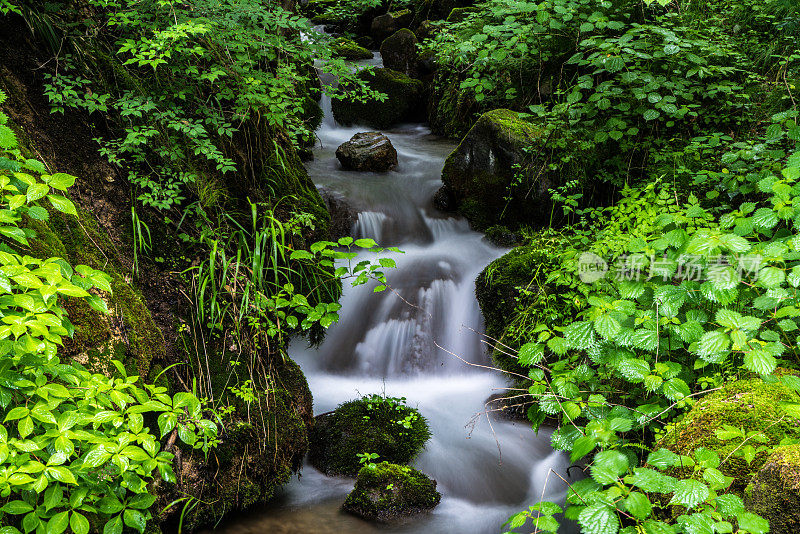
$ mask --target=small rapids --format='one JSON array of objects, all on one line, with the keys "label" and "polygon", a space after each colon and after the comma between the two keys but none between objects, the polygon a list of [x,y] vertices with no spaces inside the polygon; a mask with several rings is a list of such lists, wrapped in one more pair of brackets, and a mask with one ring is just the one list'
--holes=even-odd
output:
[{"label": "small rapids", "polygon": [[[437,481],[443,500],[432,512],[398,526],[375,525],[338,511],[354,479],[325,476],[309,465],[284,488],[274,504],[224,527],[227,534],[264,533],[371,533],[375,532],[438,533],[498,533],[509,516],[542,499],[564,501],[565,484],[549,470],[565,474],[569,459],[551,449],[548,429],[535,434],[529,424],[485,416],[485,401],[491,394],[505,391],[506,380],[496,372],[465,363],[489,365],[486,346],[481,343],[482,319],[474,293],[474,280],[484,267],[504,253],[471,230],[465,221],[438,212],[430,202],[439,185],[442,165],[455,144],[432,135],[424,125],[406,125],[384,132],[398,151],[399,166],[392,172],[380,174],[341,171],[334,149],[367,127],[341,127],[334,121],[329,98],[323,97],[324,116],[314,160],[306,165],[315,185],[341,193],[359,214],[353,228],[356,237],[371,237],[382,245],[399,247],[405,253],[392,255],[398,266],[386,272],[392,287],[402,298],[389,291],[374,294],[372,286],[345,287],[340,321],[330,328],[321,346],[309,349],[301,339],[291,345],[290,354],[303,368],[314,396],[315,413],[324,413],[357,396],[374,393],[407,398],[428,420],[433,436],[413,464]],[[379,55],[365,64],[381,65]]]}]

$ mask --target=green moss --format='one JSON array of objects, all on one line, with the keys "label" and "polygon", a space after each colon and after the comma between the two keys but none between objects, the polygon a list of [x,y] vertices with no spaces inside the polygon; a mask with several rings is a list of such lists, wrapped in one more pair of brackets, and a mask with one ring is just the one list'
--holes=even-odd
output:
[{"label": "green moss", "polygon": [[201,502],[184,520],[184,529],[193,530],[205,525],[215,525],[229,512],[248,510],[271,499],[279,487],[289,481],[293,473],[301,467],[303,458],[308,448],[308,424],[311,420],[311,395],[305,378],[297,365],[291,359],[275,365],[270,372],[273,377],[270,388],[249,405],[240,399],[235,402],[236,409],[231,420],[226,422],[220,443],[207,460],[208,465],[201,465],[205,460],[195,452],[183,462],[198,462],[197,471],[184,468],[184,473],[191,473],[194,478],[183,482]]},{"label": "green moss", "polygon": [[360,467],[358,453],[377,453],[380,459],[396,463],[407,463],[416,456],[430,437],[430,433],[426,420],[416,410],[394,399],[374,395],[343,403],[334,411],[317,417],[311,435],[311,446],[308,460],[316,467],[327,474],[357,475]]},{"label": "green moss", "polygon": [[475,13],[479,13],[482,9],[475,7],[461,7],[459,8],[454,8],[447,17],[446,21],[449,23],[454,23],[461,22],[465,20],[471,15]]},{"label": "green moss", "polygon": [[339,100],[335,100],[332,107],[334,116],[337,122],[344,125],[363,124],[379,129],[386,129],[399,122],[418,118],[424,110],[422,104],[424,93],[424,87],[423,82],[409,77],[402,73],[388,69],[378,69],[374,71],[374,76],[365,71],[358,76],[368,83],[371,88],[388,96],[384,101],[370,100],[366,102],[355,102]]},{"label": "green moss", "polygon": [[354,489],[347,497],[343,506],[344,510],[367,519],[382,521],[390,521],[432,509],[440,502],[441,496],[436,489],[436,482],[411,467],[382,462],[374,466],[366,466],[359,471]]},{"label": "green moss", "polygon": [[800,444],[776,448],[752,481],[745,489],[745,504],[747,509],[768,520],[771,534],[793,534],[800,531]]},{"label": "green moss", "polygon": [[484,113],[446,161],[442,173],[442,180],[452,199],[456,202],[458,212],[465,216],[475,228],[483,230],[496,224],[503,224],[513,229],[523,224],[546,224],[551,210],[548,190],[550,186],[548,174],[532,159],[544,141],[544,131],[539,126],[521,118],[518,113],[505,109],[499,109]]},{"label": "green moss", "polygon": [[719,440],[714,432],[725,424],[743,429],[745,433],[753,431],[763,432],[769,440],[763,444],[774,448],[785,438],[800,438],[800,420],[790,416],[779,406],[783,402],[796,400],[796,393],[780,383],[769,384],[758,378],[737,380],[726,384],[722,389],[703,398],[679,421],[669,431],[658,445],[682,454],[689,454],[698,448],[703,447],[716,452],[724,461],[719,469],[726,475],[735,478],[731,487],[734,492],[741,494],[754,472],[763,466],[768,456],[768,452],[759,452],[749,466],[740,456],[730,454],[742,444],[740,440]]},{"label": "green moss", "polygon": [[27,225],[36,232],[36,237],[31,242],[31,253],[39,257],[62,257],[74,266],[83,264],[106,272],[111,278],[112,294],[103,296],[112,314],[107,315],[94,310],[85,302],[71,299],[64,302],[70,320],[75,327],[75,336],[65,342],[65,353],[90,368],[100,371],[107,370],[110,358],[118,358],[124,363],[129,372],[147,377],[152,360],[162,358],[165,353],[163,335],[153,321],[141,295],[134,289],[121,273],[125,272],[117,257],[114,245],[93,217],[86,210],[78,209],[78,219],[52,210],[48,222],[30,220]]},{"label": "green moss", "polygon": [[358,60],[373,59],[373,53],[369,50],[359,45],[355,42],[353,40],[342,37],[333,42],[331,46],[334,56],[350,60]]}]

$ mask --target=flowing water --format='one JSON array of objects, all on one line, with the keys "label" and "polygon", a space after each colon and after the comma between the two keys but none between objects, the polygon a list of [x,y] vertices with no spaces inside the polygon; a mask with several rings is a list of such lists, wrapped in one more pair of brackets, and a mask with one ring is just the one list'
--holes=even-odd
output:
[{"label": "flowing water", "polygon": [[[334,154],[336,147],[366,127],[340,127],[333,119],[329,99],[323,99],[324,118],[314,160],[306,165],[316,185],[340,193],[359,212],[353,237],[371,237],[383,246],[396,245],[405,252],[393,255],[399,267],[386,271],[391,285],[403,298],[390,292],[374,293],[371,285],[344,289],[340,322],[330,328],[322,345],[314,350],[299,340],[290,347],[290,355],[302,366],[314,396],[315,414],[327,412],[343,402],[371,392],[406,398],[428,419],[433,435],[414,465],[436,480],[444,499],[432,512],[398,526],[378,526],[338,511],[354,479],[325,476],[307,464],[299,477],[286,486],[276,503],[225,528],[226,533],[362,533],[385,532],[431,533],[498,533],[508,516],[540,500],[563,500],[564,485],[556,476],[547,476],[551,469],[563,474],[568,464],[565,457],[551,449],[547,430],[535,435],[527,423],[486,417],[485,401],[491,394],[504,391],[507,382],[497,373],[465,363],[489,364],[485,346],[481,342],[482,318],[474,294],[474,279],[489,262],[505,253],[471,230],[466,222],[436,211],[430,202],[439,185],[443,162],[455,144],[435,137],[423,125],[408,125],[385,132],[398,151],[399,164],[395,171],[379,174],[342,171]],[[367,64],[381,66],[378,56]]]}]

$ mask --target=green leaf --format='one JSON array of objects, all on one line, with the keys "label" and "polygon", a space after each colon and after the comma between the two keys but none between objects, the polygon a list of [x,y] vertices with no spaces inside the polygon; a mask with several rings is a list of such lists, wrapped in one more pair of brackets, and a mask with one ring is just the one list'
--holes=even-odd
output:
[{"label": "green leaf", "polygon": [[675,488],[673,497],[669,503],[682,505],[689,509],[693,508],[707,499],[710,493],[708,486],[698,481],[689,479],[684,479],[677,482]]},{"label": "green leaf", "polygon": [[711,331],[705,333],[698,342],[697,353],[703,359],[715,362],[720,361],[720,358],[726,356],[730,351],[730,337],[725,333],[718,331]]},{"label": "green leaf", "polygon": [[577,520],[582,528],[582,534],[616,534],[619,529],[619,522],[614,508],[602,503],[597,503],[589,506],[582,511]]},{"label": "green leaf", "polygon": [[629,467],[629,462],[627,457],[619,451],[613,450],[600,451],[595,455],[591,469],[591,474],[593,479],[602,485],[608,485],[616,483],[617,479],[625,473]]},{"label": "green leaf", "polygon": [[27,513],[33,511],[33,506],[21,500],[15,500],[7,503],[0,509],[4,512],[14,515],[19,515]]},{"label": "green leaf", "polygon": [[141,533],[143,533],[146,527],[146,520],[145,515],[141,512],[137,510],[131,509],[126,509],[123,515],[125,525],[136,530]]},{"label": "green leaf", "polygon": [[590,436],[582,436],[574,441],[570,457],[573,463],[584,457],[596,447],[596,439]]},{"label": "green leaf", "polygon": [[69,512],[64,511],[57,514],[50,519],[47,524],[46,533],[49,534],[62,534],[67,528],[69,524]]},{"label": "green leaf", "polygon": [[753,534],[766,534],[769,530],[769,522],[765,519],[751,512],[743,512],[738,518],[739,528],[747,531]]},{"label": "green leaf", "polygon": [[521,365],[528,366],[534,365],[540,362],[544,356],[544,346],[538,343],[527,343],[520,348],[518,355],[518,360]]},{"label": "green leaf", "polygon": [[655,467],[663,469],[675,466],[680,463],[680,456],[677,454],[665,448],[661,448],[649,454],[647,459],[647,463]]},{"label": "green leaf", "polygon": [[117,515],[106,523],[103,529],[103,534],[122,534],[123,528],[123,521],[121,515]]},{"label": "green leaf", "polygon": [[769,375],[777,368],[777,360],[764,349],[756,349],[747,352],[744,356],[743,361],[745,368],[761,375]]},{"label": "green leaf", "polygon": [[48,195],[47,197],[50,202],[54,208],[61,212],[71,215],[77,216],[77,212],[75,207],[73,203],[68,199],[60,195]]},{"label": "green leaf", "polygon": [[596,332],[606,339],[611,340],[619,333],[621,326],[619,322],[609,314],[601,314],[594,321],[594,325]]},{"label": "green leaf", "polygon": [[77,512],[73,512],[71,515],[69,525],[74,534],[88,534],[90,527],[89,521],[81,514]]},{"label": "green leaf", "polygon": [[584,350],[595,346],[595,337],[593,324],[586,321],[576,321],[568,325],[564,330],[564,335],[568,347]]},{"label": "green leaf", "polygon": [[652,512],[652,505],[647,496],[639,492],[631,492],[625,500],[625,507],[637,520],[643,520],[650,516]]}]

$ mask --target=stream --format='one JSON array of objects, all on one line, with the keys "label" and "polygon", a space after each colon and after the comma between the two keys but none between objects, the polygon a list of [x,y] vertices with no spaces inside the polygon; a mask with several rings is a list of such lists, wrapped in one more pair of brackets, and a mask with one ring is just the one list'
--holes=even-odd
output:
[{"label": "stream", "polygon": [[[427,418],[433,435],[413,465],[436,480],[443,497],[440,505],[431,512],[396,526],[377,525],[343,513],[339,509],[355,480],[347,477],[327,477],[309,465],[283,489],[271,506],[240,518],[220,530],[228,534],[297,533],[498,533],[509,516],[542,499],[564,501],[565,486],[557,476],[547,474],[552,470],[564,475],[569,459],[551,448],[546,428],[535,434],[527,423],[486,416],[485,402],[490,395],[505,391],[506,380],[498,373],[464,363],[489,364],[486,346],[481,342],[482,318],[474,293],[474,281],[483,268],[505,252],[471,230],[467,221],[436,211],[431,200],[439,185],[444,160],[456,144],[432,135],[424,124],[404,125],[384,132],[398,151],[399,166],[393,171],[381,174],[342,171],[334,153],[338,146],[367,127],[342,127],[334,122],[328,97],[322,97],[325,114],[313,160],[305,165],[316,185],[338,193],[359,212],[353,236],[374,238],[380,245],[400,247],[404,254],[392,254],[398,268],[386,270],[389,283],[403,298],[389,291],[374,294],[372,285],[353,288],[345,283],[340,321],[329,329],[323,344],[311,349],[303,339],[290,345],[290,356],[302,366],[313,394],[316,414],[333,410],[338,404],[365,394],[376,393],[405,398]],[[360,63],[382,66],[378,54],[374,60]]]}]

